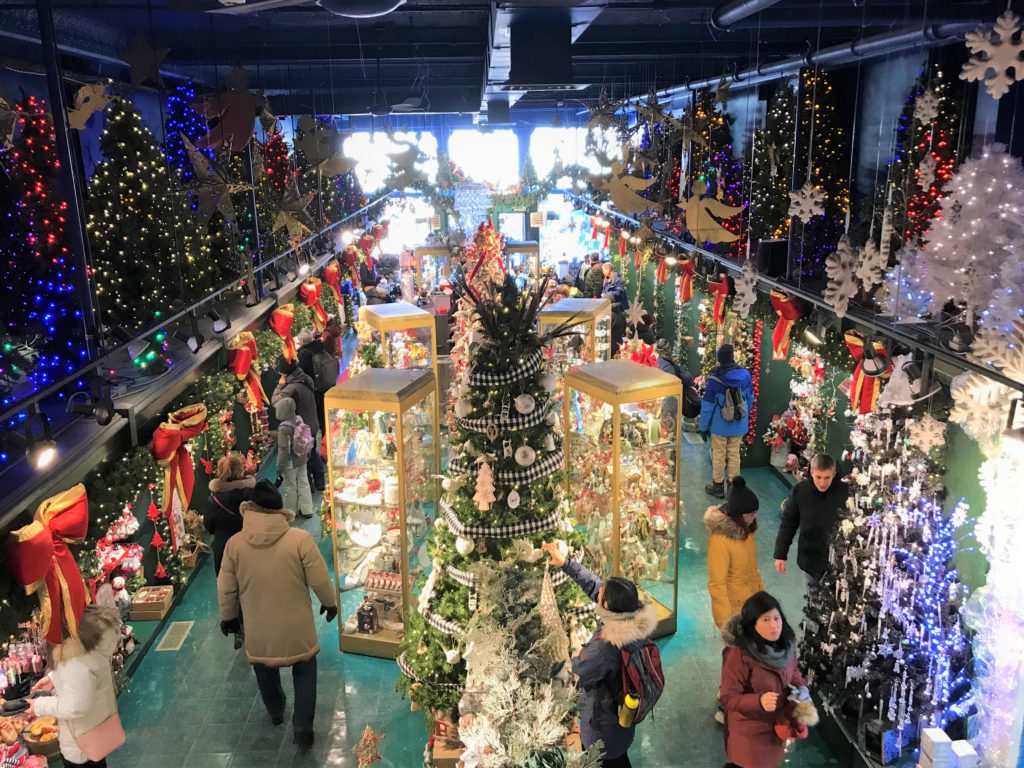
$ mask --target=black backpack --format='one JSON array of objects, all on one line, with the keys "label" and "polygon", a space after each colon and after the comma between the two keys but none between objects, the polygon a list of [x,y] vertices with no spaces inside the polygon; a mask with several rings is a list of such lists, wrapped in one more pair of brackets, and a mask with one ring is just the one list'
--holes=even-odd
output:
[{"label": "black backpack", "polygon": [[723,420],[727,422],[738,422],[744,419],[746,414],[746,404],[742,393],[739,387],[731,386],[727,386],[721,379],[716,376],[710,376],[709,380],[718,382],[724,389],[724,400],[719,410]]},{"label": "black backpack", "polygon": [[315,353],[312,358],[312,364],[314,387],[316,392],[325,392],[335,386],[340,372],[340,361],[324,349]]},{"label": "black backpack", "polygon": [[682,412],[684,418],[695,418],[700,414],[701,406],[701,398],[692,382],[688,384],[683,378],[681,370],[676,362],[667,357],[663,359],[668,361],[672,367],[676,376],[683,381],[683,395]]}]

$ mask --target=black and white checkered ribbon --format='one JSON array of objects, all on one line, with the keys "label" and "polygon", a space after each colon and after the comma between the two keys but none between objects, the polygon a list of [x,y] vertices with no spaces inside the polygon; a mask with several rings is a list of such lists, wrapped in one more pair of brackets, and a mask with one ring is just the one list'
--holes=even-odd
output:
[{"label": "black and white checkered ribbon", "polygon": [[406,659],[406,655],[404,652],[397,657],[396,662],[399,667],[402,674],[411,680],[426,685],[449,689],[460,689],[462,686],[458,684],[435,682],[429,681],[419,677],[411,667]]},{"label": "black and white checkered ribbon", "polygon": [[441,506],[450,530],[457,536],[462,536],[472,538],[490,538],[495,539],[518,538],[544,531],[558,529],[561,519],[561,515],[557,510],[545,518],[532,521],[522,521],[507,525],[495,527],[490,527],[475,525],[466,525],[461,522],[446,500],[442,498]]},{"label": "black and white checkered ribbon", "polygon": [[429,625],[433,627],[442,633],[452,637],[461,637],[464,632],[463,628],[455,622],[449,621],[442,618],[430,611],[425,612],[425,619]]},{"label": "black and white checkered ribbon", "polygon": [[467,379],[469,384],[474,386],[507,385],[513,384],[523,380],[533,375],[540,369],[543,357],[540,350],[536,350],[528,356],[522,365],[511,370],[495,373],[474,370],[470,371]]},{"label": "black and white checkered ribbon", "polygon": [[[477,581],[476,575],[470,572],[461,570],[449,564],[445,566],[448,576],[458,583],[469,588],[473,588]],[[553,586],[557,587],[566,582],[570,577],[564,572],[559,570],[552,573],[551,579]]]},{"label": "black and white checkered ribbon", "polygon": [[595,607],[592,603],[591,605],[581,606],[571,608],[566,611],[567,617],[582,619],[594,615],[595,611]]},{"label": "black and white checkered ribbon", "polygon": [[516,431],[531,428],[540,424],[546,419],[554,403],[549,399],[545,404],[526,415],[515,414],[504,420],[499,418],[481,419],[456,418],[456,423],[465,429],[483,434],[487,432],[488,427],[492,425],[500,430]]},{"label": "black and white checkered ribbon", "polygon": [[[562,445],[558,444],[555,450],[549,453],[540,460],[525,468],[513,470],[498,470],[493,472],[494,483],[506,486],[528,485],[552,474],[562,468],[564,460]],[[455,475],[468,474],[477,474],[478,466],[475,462],[467,464],[463,456],[451,458],[449,465],[449,472]]]}]

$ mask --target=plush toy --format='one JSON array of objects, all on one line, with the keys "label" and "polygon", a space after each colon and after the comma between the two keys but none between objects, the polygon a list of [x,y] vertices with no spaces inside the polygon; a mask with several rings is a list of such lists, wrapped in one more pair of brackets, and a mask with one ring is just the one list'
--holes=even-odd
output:
[{"label": "plush toy", "polygon": [[114,603],[120,614],[122,622],[127,622],[131,610],[132,600],[126,588],[126,579],[122,576],[117,576],[112,580],[111,585],[114,591]]},{"label": "plush toy", "polygon": [[809,736],[809,727],[819,724],[819,716],[806,686],[789,686],[790,692],[784,704],[778,711],[774,728],[777,735],[782,741],[804,739]]}]

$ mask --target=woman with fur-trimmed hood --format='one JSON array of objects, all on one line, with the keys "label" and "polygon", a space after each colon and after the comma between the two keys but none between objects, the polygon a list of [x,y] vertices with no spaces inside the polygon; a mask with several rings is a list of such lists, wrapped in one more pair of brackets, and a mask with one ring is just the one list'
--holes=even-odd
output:
[{"label": "woman with fur-trimmed hood", "polygon": [[761,590],[747,600],[739,613],[726,621],[720,632],[727,646],[723,653],[723,666],[719,696],[726,713],[725,743],[728,760],[733,768],[779,768],[784,761],[786,742],[791,739],[807,738],[809,726],[818,723],[818,714],[810,698],[797,662],[797,643],[794,631],[788,623],[777,600]]},{"label": "woman with fur-trimmed hood", "polygon": [[209,482],[209,494],[203,514],[204,529],[213,536],[212,549],[215,571],[215,575],[219,575],[224,551],[229,539],[242,530],[241,503],[247,500],[256,483],[255,477],[244,475],[244,464],[239,454],[231,454],[220,458],[217,465],[217,477]]},{"label": "woman with fur-trimmed hood", "polygon": [[598,626],[591,638],[572,660],[572,671],[578,677],[581,743],[584,750],[600,739],[603,743],[605,756],[602,768],[631,768],[627,752],[634,738],[635,726],[624,728],[618,724],[618,708],[621,697],[621,649],[641,646],[651,635],[657,626],[657,613],[651,603],[641,601],[636,587],[630,580],[620,577],[611,577],[605,581],[577,562],[566,559],[556,543],[550,542],[542,545],[553,566],[562,568],[597,605]]},{"label": "woman with fur-trimmed hood", "polygon": [[764,588],[758,567],[756,543],[753,535],[757,528],[759,503],[757,497],[746,485],[744,478],[737,476],[732,480],[726,505],[709,507],[704,514],[704,525],[709,534],[708,549],[708,587],[715,625],[720,629],[728,618],[739,612],[747,599]]},{"label": "woman with fur-trimmed hood", "polygon": [[65,766],[87,765],[102,768],[106,766],[106,759],[91,762],[78,746],[77,740],[118,712],[111,659],[119,644],[121,622],[117,609],[92,604],[86,606],[78,626],[78,637],[65,637],[63,644],[50,646],[49,673],[33,686],[33,691],[52,691],[53,695],[28,700],[27,714],[31,717],[56,717],[59,728],[59,745]]}]

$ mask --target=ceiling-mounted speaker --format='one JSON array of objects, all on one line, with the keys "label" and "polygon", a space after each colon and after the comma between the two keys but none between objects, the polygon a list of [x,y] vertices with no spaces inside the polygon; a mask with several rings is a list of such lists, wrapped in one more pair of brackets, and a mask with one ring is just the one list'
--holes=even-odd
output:
[{"label": "ceiling-mounted speaker", "polygon": [[492,126],[497,125],[507,125],[511,123],[510,110],[510,105],[508,100],[504,99],[498,99],[487,102],[487,123]]},{"label": "ceiling-mounted speaker", "polygon": [[571,47],[572,23],[569,8],[529,8],[521,11],[510,24],[510,73],[505,87],[542,90],[573,89],[573,81]]}]

